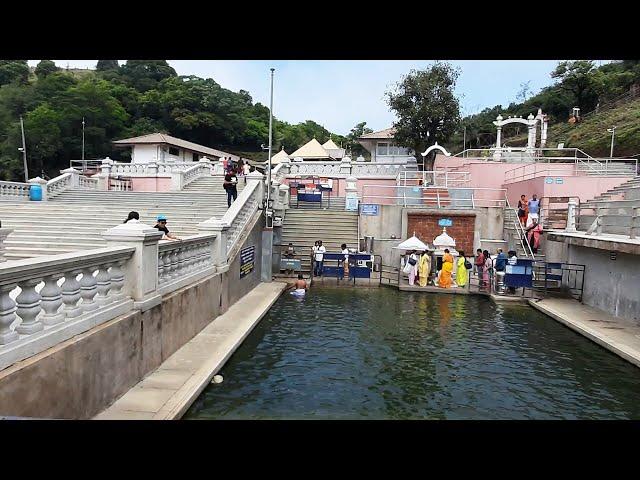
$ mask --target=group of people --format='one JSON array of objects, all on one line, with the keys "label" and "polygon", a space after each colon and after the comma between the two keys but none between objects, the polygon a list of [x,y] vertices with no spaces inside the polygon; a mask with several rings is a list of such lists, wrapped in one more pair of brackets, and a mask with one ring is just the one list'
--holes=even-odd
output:
[{"label": "group of people", "polygon": [[250,165],[247,163],[239,163],[235,166],[230,160],[225,165],[225,176],[223,184],[223,187],[227,193],[228,208],[237,199],[238,193],[237,191],[238,177],[243,175],[245,185],[247,181],[246,176],[250,173],[251,169]]},{"label": "group of people", "polygon": [[527,200],[526,196],[523,194],[518,202],[518,217],[521,224],[525,231],[525,236],[524,241],[528,243],[533,253],[536,254],[540,246],[540,237],[543,232],[539,217],[540,213],[540,200],[538,199],[536,194],[533,194],[531,200]]},{"label": "group of people", "polygon": [[495,259],[491,256],[488,250],[477,249],[476,255],[474,263],[478,279],[479,287],[482,288],[489,287],[492,283],[493,278],[496,272],[506,272],[506,264],[515,265],[517,262],[517,252],[512,250],[505,254],[502,249],[498,249]]},{"label": "group of people", "polygon": [[[167,226],[167,217],[164,215],[158,215],[157,218],[155,228],[163,232],[162,240],[176,240],[181,241],[182,239],[171,234]],[[123,223],[139,223],[139,213],[136,211],[131,211]]]},{"label": "group of people", "polygon": [[[445,249],[442,259],[442,267],[438,273],[434,283],[441,288],[450,288],[454,283],[455,276],[455,284],[460,287],[466,286],[468,277],[467,270],[471,269],[472,265],[468,261],[465,256],[464,251],[459,251],[459,256],[454,265],[454,258],[449,249]],[[418,256],[417,251],[413,251],[408,254],[403,271],[408,275],[409,281],[409,285],[415,285],[416,278],[421,287],[427,286],[429,280],[431,269],[431,258],[428,252],[424,251]]]}]

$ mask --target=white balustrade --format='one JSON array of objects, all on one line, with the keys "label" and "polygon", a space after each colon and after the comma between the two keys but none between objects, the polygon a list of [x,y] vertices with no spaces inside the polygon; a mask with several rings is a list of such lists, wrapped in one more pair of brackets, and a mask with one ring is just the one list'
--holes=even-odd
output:
[{"label": "white balustrade", "polygon": [[48,197],[50,197],[63,191],[72,188],[72,173],[64,173],[59,176],[52,179],[47,182],[46,189]]},{"label": "white balustrade", "polygon": [[166,294],[178,289],[216,271],[213,256],[213,249],[216,235],[199,235],[187,238],[180,241],[167,241],[158,245],[158,289],[161,294]]},{"label": "white balustrade", "polygon": [[0,199],[5,200],[24,200],[29,198],[29,194],[30,184],[17,182],[0,181]]},{"label": "white balustrade", "polygon": [[98,188],[98,181],[96,178],[92,178],[84,176],[79,176],[79,187],[83,189],[90,189],[94,190]]},{"label": "white balustrade", "polygon": [[135,251],[134,247],[109,247],[95,250],[40,257],[0,263],[0,369],[45,349],[93,327],[97,324],[114,318],[132,309],[133,301],[121,293],[124,278],[120,266],[129,261]]}]

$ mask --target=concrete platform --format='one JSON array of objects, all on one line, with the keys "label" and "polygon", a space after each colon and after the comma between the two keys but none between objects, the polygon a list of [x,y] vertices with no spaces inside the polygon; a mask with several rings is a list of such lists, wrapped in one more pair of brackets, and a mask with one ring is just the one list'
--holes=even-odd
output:
[{"label": "concrete platform", "polygon": [[536,301],[531,299],[530,305],[583,335],[626,360],[640,367],[640,327],[637,323],[614,316],[595,308],[580,303],[572,299],[556,299],[550,298]]},{"label": "concrete platform", "polygon": [[121,397],[112,405],[94,418],[98,420],[168,420],[181,418],[189,407],[269,309],[286,288],[286,283],[273,282],[260,284],[239,301],[230,307],[228,311],[213,321],[191,340],[170,357],[155,371],[149,375]]},{"label": "concrete platform", "polygon": [[399,290],[404,291],[428,292],[432,293],[455,294],[464,295],[468,295],[476,292],[472,292],[466,287],[459,287],[443,288],[435,286],[429,285],[423,287],[417,285],[399,284]]}]

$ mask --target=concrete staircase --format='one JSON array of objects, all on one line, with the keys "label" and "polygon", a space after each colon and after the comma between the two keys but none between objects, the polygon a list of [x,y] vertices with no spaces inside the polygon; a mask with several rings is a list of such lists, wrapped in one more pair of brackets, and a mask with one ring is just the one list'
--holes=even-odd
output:
[{"label": "concrete staircase", "polygon": [[635,198],[640,198],[640,176],[637,176],[626,182],[595,197],[586,203],[595,201],[616,200],[614,199],[622,200],[629,196]]},{"label": "concrete staircase", "polygon": [[[348,248],[359,249],[358,230],[358,214],[354,212],[345,212],[343,206],[341,211],[337,208],[329,210],[313,210],[309,208],[293,208],[286,211],[282,232],[282,247],[274,246],[274,250],[283,249],[289,242],[293,243],[297,258],[301,259],[302,273],[309,276],[311,269],[310,255],[315,241],[321,239],[328,252],[336,253],[341,251],[340,245],[345,242]],[[333,208],[333,198],[331,204]]]},{"label": "concrete staircase", "polygon": [[579,162],[577,166],[577,173],[590,176],[633,176],[637,174],[636,170],[636,166],[634,162],[623,162],[615,161],[605,164],[605,162],[597,163],[594,161],[590,161],[589,163]]},{"label": "concrete staircase", "polygon": [[158,213],[168,216],[168,228],[174,235],[183,236],[198,234],[197,224],[214,216],[223,216],[227,209],[226,194],[223,189],[214,193],[201,191],[165,192],[106,192],[82,190],[68,190],[46,202],[0,202],[2,226],[14,229],[4,242],[6,248],[5,259],[12,260],[104,247],[105,243],[100,234],[107,229],[122,223],[132,209],[140,213],[140,222],[155,225]]},{"label": "concrete staircase", "polygon": [[[223,176],[212,176],[210,177],[199,177],[188,184],[184,187],[183,192],[191,192],[202,191],[212,193],[217,193],[221,192],[226,196],[226,192],[223,187]],[[240,176],[237,186],[238,194],[245,187],[245,178]]]},{"label": "concrete staircase", "polygon": [[[516,211],[514,209],[506,207],[504,210],[504,225],[503,223],[504,238],[507,243],[509,249],[513,249],[516,251],[519,258],[530,258],[525,251],[520,241],[521,233],[514,225],[514,221],[519,222]],[[545,239],[543,233],[540,243],[540,247],[535,255],[535,259],[543,261],[545,260],[544,247]]]}]

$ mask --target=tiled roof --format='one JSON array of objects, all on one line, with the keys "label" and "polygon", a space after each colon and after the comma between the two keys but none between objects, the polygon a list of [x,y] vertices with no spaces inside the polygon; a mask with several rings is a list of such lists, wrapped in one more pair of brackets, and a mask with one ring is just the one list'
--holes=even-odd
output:
[{"label": "tiled roof", "polygon": [[358,139],[389,139],[393,138],[396,130],[392,127],[379,131],[363,135]]},{"label": "tiled roof", "polygon": [[112,143],[116,145],[156,144],[165,144],[170,145],[206,155],[218,157],[230,157],[234,160],[238,160],[239,157],[230,153],[207,147],[161,133],[154,133],[151,134],[135,137],[114,141]]}]

